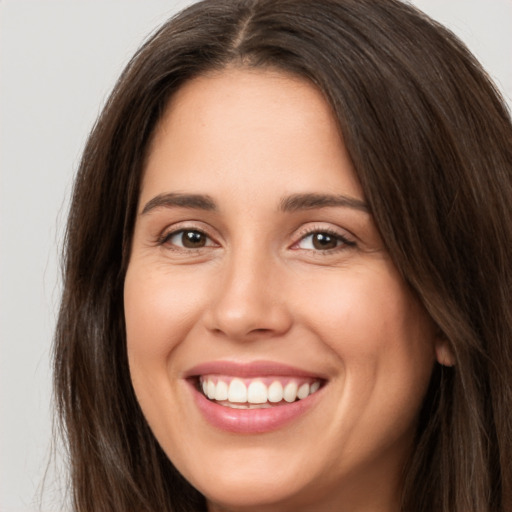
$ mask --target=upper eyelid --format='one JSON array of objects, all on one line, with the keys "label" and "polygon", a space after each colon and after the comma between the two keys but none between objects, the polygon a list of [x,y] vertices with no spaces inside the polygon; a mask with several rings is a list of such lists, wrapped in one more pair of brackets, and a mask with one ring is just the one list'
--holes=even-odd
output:
[{"label": "upper eyelid", "polygon": [[211,232],[212,230],[204,222],[196,220],[188,220],[174,223],[168,225],[161,230],[161,234],[169,234],[187,230],[192,231],[197,231],[203,233],[208,236],[212,236]]},{"label": "upper eyelid", "polygon": [[331,225],[327,226],[320,223],[311,222],[294,231],[295,234],[294,237],[297,241],[309,235],[316,233],[328,233],[342,238],[349,239],[355,242],[355,236],[349,230],[339,227],[334,227]]}]

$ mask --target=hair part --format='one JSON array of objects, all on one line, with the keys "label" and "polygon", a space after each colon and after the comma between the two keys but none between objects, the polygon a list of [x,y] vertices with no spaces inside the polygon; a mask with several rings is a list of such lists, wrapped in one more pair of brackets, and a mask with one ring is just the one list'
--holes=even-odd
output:
[{"label": "hair part", "polygon": [[170,98],[184,83],[200,75],[234,66],[277,69],[310,80],[324,95],[334,113],[375,221],[395,266],[410,285],[452,347],[456,364],[453,369],[435,367],[419,422],[417,446],[404,473],[403,512],[504,512],[511,508],[512,476],[512,389],[510,373],[512,366],[512,267],[509,262],[512,243],[512,133],[510,117],[498,92],[470,53],[454,35],[412,7],[396,0],[221,0],[196,3],[162,26],[139,50],[121,76],[89,138],[76,179],[65,242],[64,289],[55,340],[55,395],[62,431],[68,442],[75,511],[206,511],[205,499],[183,479],[159,446],[143,416],[132,389],[127,360],[123,305],[123,282],[128,262],[141,182],[151,138]]}]

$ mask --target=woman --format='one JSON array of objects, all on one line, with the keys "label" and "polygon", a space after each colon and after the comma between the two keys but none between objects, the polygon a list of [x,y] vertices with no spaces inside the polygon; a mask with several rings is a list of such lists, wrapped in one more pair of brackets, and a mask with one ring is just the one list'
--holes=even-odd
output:
[{"label": "woman", "polygon": [[195,4],[162,27],[134,57],[119,81],[87,144],[76,183],[68,228],[64,293],[56,340],[55,378],[59,409],[69,443],[75,510],[158,510],[387,511],[504,512],[512,506],[511,344],[512,134],[510,119],[501,99],[473,58],[454,36],[411,7],[394,0],[218,0]]}]

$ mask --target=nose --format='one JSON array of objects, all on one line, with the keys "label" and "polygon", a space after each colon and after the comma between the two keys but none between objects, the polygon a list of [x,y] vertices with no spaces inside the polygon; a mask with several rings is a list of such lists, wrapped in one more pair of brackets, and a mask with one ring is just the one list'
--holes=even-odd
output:
[{"label": "nose", "polygon": [[206,324],[208,329],[218,335],[223,335],[234,340],[247,340],[265,337],[276,337],[284,334],[291,328],[292,318],[285,295],[285,289],[281,273],[266,255],[254,255],[240,254],[231,258],[226,262],[216,282],[218,289],[211,291],[212,297],[206,316]]}]

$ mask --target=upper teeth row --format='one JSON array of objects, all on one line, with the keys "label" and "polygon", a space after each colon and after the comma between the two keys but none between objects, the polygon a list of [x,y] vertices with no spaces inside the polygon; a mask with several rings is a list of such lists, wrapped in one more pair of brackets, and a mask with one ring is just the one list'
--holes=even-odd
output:
[{"label": "upper teeth row", "polygon": [[262,404],[268,402],[278,403],[284,399],[287,402],[293,402],[297,399],[303,399],[317,391],[320,386],[320,382],[304,383],[299,386],[298,382],[291,380],[284,386],[280,381],[276,380],[271,383],[268,387],[262,382],[258,380],[251,381],[247,387],[242,379],[235,378],[230,381],[229,386],[224,380],[218,379],[216,383],[212,378],[201,378],[202,390],[209,399],[237,403],[243,403]]}]

